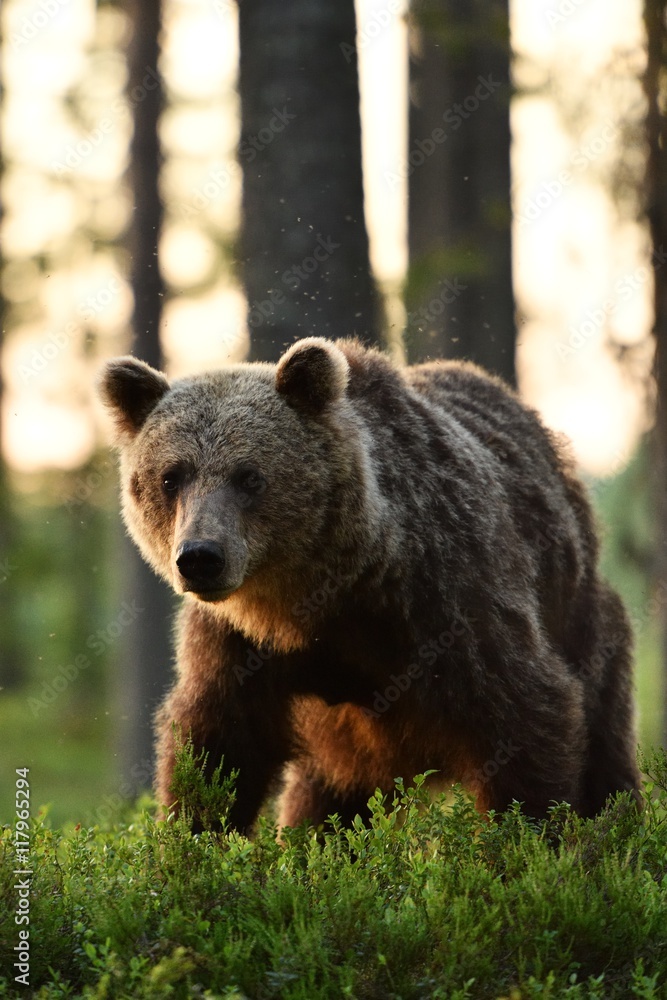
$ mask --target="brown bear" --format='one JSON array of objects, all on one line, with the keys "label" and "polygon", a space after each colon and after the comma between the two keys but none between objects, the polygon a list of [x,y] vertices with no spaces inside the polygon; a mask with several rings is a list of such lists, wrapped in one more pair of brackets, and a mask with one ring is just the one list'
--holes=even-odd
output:
[{"label": "brown bear", "polygon": [[116,423],[125,523],[146,559],[184,597],[177,637],[178,679],[157,716],[157,797],[167,808],[173,805],[174,722],[208,758],[208,768],[239,769],[231,824],[249,831],[268,792],[280,781],[279,824],[321,823],[334,812],[349,823],[377,788],[390,792],[396,779],[435,769],[441,783],[461,782],[475,797],[480,810],[501,810],[517,799],[531,816],[543,817],[552,802],[566,800],[583,815],[595,814],[617,790],[638,794],[631,672],[631,634],[621,601],[598,575],[596,537],[589,505],[564,448],[507,386],[470,364],[437,362],[399,370],[387,357],[356,342],[308,338],[295,343],[276,364],[243,364],[174,382],[131,356],[109,361],[101,377],[100,392]]}]

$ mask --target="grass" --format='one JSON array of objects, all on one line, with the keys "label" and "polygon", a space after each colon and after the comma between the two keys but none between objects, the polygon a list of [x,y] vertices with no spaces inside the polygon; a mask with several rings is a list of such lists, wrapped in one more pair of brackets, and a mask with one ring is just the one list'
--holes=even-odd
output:
[{"label": "grass", "polygon": [[[120,781],[115,771],[111,748],[109,715],[99,705],[99,699],[75,699],[69,691],[53,705],[35,716],[28,707],[28,694],[24,692],[3,693],[0,714],[0,759],[2,775],[11,776],[17,767],[28,767],[30,771],[32,802],[49,806],[49,813],[54,826],[68,822],[93,822],[97,812],[108,804],[117,801]],[[8,776],[0,785],[0,823],[11,821],[14,810],[13,783]]]},{"label": "grass", "polygon": [[[101,657],[50,706],[35,715],[28,702],[55,670],[86,646],[86,636],[110,616],[107,573],[93,574],[101,549],[96,518],[77,514],[77,530],[89,524],[64,571],[63,554],[72,548],[66,525],[39,510],[30,515],[29,558],[23,551],[11,583],[21,599],[19,625],[29,670],[26,687],[1,693],[2,774],[30,766],[32,802],[53,805],[31,821],[30,987],[14,983],[17,896],[13,839],[14,794],[11,779],[0,783],[0,845],[0,997],[193,998],[244,1000],[351,997],[360,1000],[527,1000],[531,998],[667,998],[667,911],[664,872],[667,868],[667,768],[663,757],[648,764],[647,809],[637,817],[621,798],[594,821],[584,822],[557,807],[546,825],[531,824],[517,810],[482,823],[464,797],[427,806],[421,788],[397,788],[395,803],[375,799],[370,825],[323,835],[307,829],[288,832],[280,846],[268,819],[262,821],[254,839],[209,833],[193,838],[181,823],[156,823],[149,800],[130,808],[119,807],[121,783],[111,755],[115,710],[103,701],[110,665]],[[641,462],[622,476],[593,490],[601,518],[606,524],[605,571],[622,590],[636,626],[641,740],[647,744],[660,741],[663,684],[657,617],[647,612],[650,590],[642,564],[654,549],[643,483]],[[181,796],[209,797],[186,753],[181,774]],[[210,816],[225,816],[231,792],[227,787],[207,800]]]},{"label": "grass", "polygon": [[[483,822],[463,795],[430,804],[419,776],[411,788],[398,781],[393,802],[374,796],[370,822],[324,834],[307,828],[286,831],[281,845],[270,822],[263,818],[252,841],[231,832],[190,835],[184,821],[156,822],[147,808],[121,817],[113,824],[52,830],[38,818],[31,823],[30,988],[15,985],[11,971],[18,930],[14,923],[16,900],[12,828],[5,828],[0,845],[0,976],[0,995],[45,998],[197,998],[314,1000],[343,997],[361,1000],[527,1000],[531,998],[664,998],[667,994],[667,897],[664,879],[667,859],[667,760],[662,752],[647,762],[646,809],[641,816],[621,796],[594,820],[580,820],[564,806],[555,806],[547,823],[531,823],[517,808]],[[226,816],[231,788],[203,789],[190,754],[183,752],[180,783],[214,816]]]}]

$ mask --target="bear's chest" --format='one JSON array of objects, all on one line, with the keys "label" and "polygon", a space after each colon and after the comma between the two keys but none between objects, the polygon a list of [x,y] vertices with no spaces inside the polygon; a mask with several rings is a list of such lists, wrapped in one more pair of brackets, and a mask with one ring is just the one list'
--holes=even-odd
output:
[{"label": "bear's chest", "polygon": [[417,655],[415,647],[387,617],[354,616],[347,615],[331,620],[313,639],[304,657],[304,666],[302,692],[320,696],[329,706],[349,702],[371,710],[378,694],[396,682],[405,693],[420,672],[415,662]]}]

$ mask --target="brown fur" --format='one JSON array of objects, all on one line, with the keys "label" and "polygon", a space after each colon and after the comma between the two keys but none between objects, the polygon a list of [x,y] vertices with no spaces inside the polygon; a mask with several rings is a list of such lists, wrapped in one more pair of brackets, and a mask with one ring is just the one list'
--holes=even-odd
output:
[{"label": "brown fur", "polygon": [[[597,543],[588,502],[565,450],[506,386],[471,365],[439,363],[398,371],[386,358],[353,342],[332,343],[312,338],[294,345],[276,365],[243,365],[173,383],[131,358],[109,362],[101,381],[101,394],[114,415],[118,432],[125,522],[147,560],[185,596],[178,632],[178,680],[157,717],[157,797],[170,806],[174,720],[209,757],[209,766],[240,769],[232,822],[249,830],[270,787],[282,775],[280,823],[321,822],[334,810],[349,822],[375,790],[391,790],[394,779],[436,768],[441,783],[461,781],[475,794],[480,808],[502,809],[517,798],[533,816],[543,816],[551,801],[566,799],[585,815],[595,813],[613,791],[637,791],[631,674],[631,635],[620,600],[597,575]],[[217,570],[205,586],[186,566],[183,553],[204,545]]]}]

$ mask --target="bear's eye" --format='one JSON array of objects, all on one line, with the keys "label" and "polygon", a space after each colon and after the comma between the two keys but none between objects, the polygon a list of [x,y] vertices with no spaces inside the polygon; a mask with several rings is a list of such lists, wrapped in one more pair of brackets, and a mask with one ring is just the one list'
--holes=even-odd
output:
[{"label": "bear's eye", "polygon": [[234,477],[234,483],[239,494],[242,506],[249,506],[257,501],[257,500],[265,491],[267,486],[267,482],[265,478],[259,470],[253,467],[240,468]]},{"label": "bear's eye", "polygon": [[244,473],[241,479],[240,484],[241,488],[249,491],[256,492],[262,488],[264,484],[264,479],[258,471],[254,470],[251,470]]},{"label": "bear's eye", "polygon": [[169,469],[163,473],[161,481],[163,491],[167,496],[172,497],[177,494],[181,485],[183,476],[181,470],[177,469]]}]

